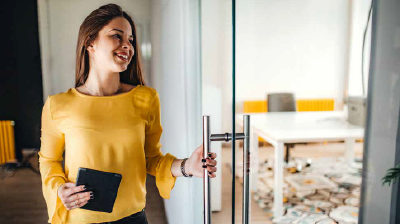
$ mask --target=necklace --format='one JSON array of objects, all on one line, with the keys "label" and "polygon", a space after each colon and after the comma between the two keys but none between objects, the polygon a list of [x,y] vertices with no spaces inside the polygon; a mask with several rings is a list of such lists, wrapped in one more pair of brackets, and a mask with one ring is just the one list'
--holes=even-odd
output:
[{"label": "necklace", "polygon": [[[118,93],[118,91],[122,88],[122,84],[120,81],[120,85],[118,89],[113,95],[116,93]],[[94,94],[96,94],[91,90],[84,84],[83,84],[86,89],[87,89]]]}]

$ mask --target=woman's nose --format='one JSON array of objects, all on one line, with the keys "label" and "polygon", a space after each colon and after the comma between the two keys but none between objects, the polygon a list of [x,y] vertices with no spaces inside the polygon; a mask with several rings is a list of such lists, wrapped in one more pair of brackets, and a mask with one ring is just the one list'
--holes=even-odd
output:
[{"label": "woman's nose", "polygon": [[129,41],[125,41],[124,40],[123,45],[122,47],[125,49],[130,49],[130,47],[132,47]]}]

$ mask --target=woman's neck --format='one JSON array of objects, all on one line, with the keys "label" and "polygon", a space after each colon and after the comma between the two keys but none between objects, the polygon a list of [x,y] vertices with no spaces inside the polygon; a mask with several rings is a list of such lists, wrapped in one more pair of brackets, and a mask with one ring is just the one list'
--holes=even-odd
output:
[{"label": "woman's neck", "polygon": [[120,76],[118,72],[111,73],[107,72],[101,72],[97,70],[93,69],[92,68],[89,72],[88,77],[85,83],[84,84],[87,89],[94,94],[100,96],[106,96],[115,95],[120,89],[121,85],[120,80]]}]

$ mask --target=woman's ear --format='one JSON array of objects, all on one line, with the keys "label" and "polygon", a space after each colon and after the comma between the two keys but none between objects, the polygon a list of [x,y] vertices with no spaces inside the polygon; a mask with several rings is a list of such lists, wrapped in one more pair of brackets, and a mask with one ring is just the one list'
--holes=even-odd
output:
[{"label": "woman's ear", "polygon": [[86,47],[86,48],[88,51],[89,52],[93,53],[95,51],[93,45],[94,45],[94,41],[90,41],[92,42],[87,42]]},{"label": "woman's ear", "polygon": [[92,44],[88,44],[86,47],[87,51],[93,53],[94,51],[93,45]]}]

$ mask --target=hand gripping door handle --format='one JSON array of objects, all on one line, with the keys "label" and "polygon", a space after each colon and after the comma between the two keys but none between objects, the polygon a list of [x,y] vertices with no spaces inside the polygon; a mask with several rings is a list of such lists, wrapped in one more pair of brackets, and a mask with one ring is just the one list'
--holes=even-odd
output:
[{"label": "hand gripping door handle", "polygon": [[[235,138],[237,140],[244,140],[243,145],[243,197],[242,224],[249,224],[249,219],[250,209],[249,205],[250,197],[250,175],[250,115],[244,115],[243,124],[244,129],[244,133],[236,133]],[[232,140],[232,133],[218,134],[210,134],[210,116],[203,116],[203,158],[206,159],[210,150],[211,141],[228,141]],[[211,224],[211,210],[210,187],[210,178],[207,169],[204,169],[203,187],[204,209],[204,224]]]}]

